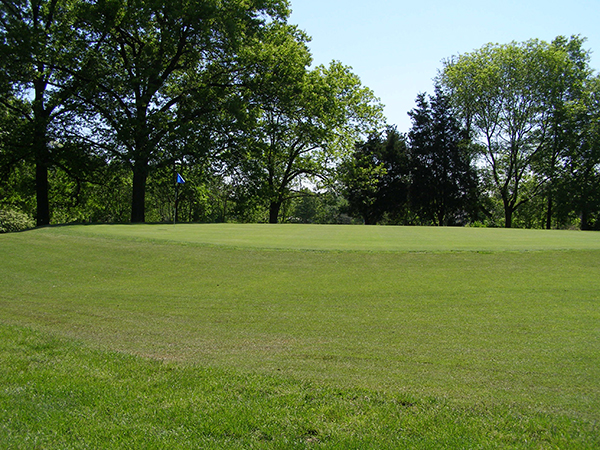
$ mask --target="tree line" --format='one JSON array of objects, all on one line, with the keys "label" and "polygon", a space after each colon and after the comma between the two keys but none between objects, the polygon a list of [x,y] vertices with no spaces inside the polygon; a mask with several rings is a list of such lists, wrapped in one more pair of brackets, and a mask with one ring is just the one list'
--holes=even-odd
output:
[{"label": "tree line", "polygon": [[[386,123],[380,101],[348,67],[339,62],[313,67],[308,36],[288,21],[291,6],[284,0],[190,0],[185,2],[160,0],[1,0],[0,15],[0,209],[15,209],[35,217],[37,224],[87,222],[241,221],[439,225],[467,225],[600,228],[600,81],[590,67],[583,37],[558,37],[551,43],[540,41],[492,45],[446,60],[436,79],[434,95],[419,94],[410,115],[413,127],[405,135]],[[175,197],[176,173],[186,180]]]},{"label": "tree line", "polygon": [[391,129],[358,145],[349,162],[344,162],[346,194],[351,211],[368,223],[388,222],[405,224],[458,225],[470,224],[513,227],[600,229],[600,78],[589,68],[589,52],[583,49],[585,40],[579,36],[559,37],[549,43],[537,40],[501,45],[488,44],[480,49],[445,60],[436,78],[434,96],[420,94],[410,115],[413,126],[405,137]]}]

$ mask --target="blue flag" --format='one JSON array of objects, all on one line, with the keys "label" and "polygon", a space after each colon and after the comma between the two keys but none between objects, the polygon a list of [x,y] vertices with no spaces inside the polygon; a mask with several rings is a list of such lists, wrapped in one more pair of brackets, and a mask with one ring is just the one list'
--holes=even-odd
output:
[{"label": "blue flag", "polygon": [[177,174],[177,178],[176,183],[180,184],[184,184],[185,182],[185,181],[178,172]]}]

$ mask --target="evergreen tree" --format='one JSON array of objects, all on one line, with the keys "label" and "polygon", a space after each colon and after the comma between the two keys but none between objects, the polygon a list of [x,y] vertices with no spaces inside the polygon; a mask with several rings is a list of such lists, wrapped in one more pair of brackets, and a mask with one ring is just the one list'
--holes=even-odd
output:
[{"label": "evergreen tree", "polygon": [[417,98],[417,107],[409,113],[414,124],[409,132],[411,179],[410,188],[410,208],[422,224],[447,225],[463,224],[473,217],[476,211],[477,191],[477,179],[469,151],[469,142],[465,130],[461,128],[459,121],[453,116],[449,100],[438,87],[433,98],[421,93]]},{"label": "evergreen tree", "polygon": [[365,142],[356,144],[353,155],[340,166],[341,177],[348,204],[349,214],[363,218],[364,224],[376,224],[383,220],[386,216],[394,222],[400,221],[405,215],[405,209],[407,201],[409,169],[408,165],[407,148],[405,138],[394,128],[388,128],[384,134],[372,134]]}]

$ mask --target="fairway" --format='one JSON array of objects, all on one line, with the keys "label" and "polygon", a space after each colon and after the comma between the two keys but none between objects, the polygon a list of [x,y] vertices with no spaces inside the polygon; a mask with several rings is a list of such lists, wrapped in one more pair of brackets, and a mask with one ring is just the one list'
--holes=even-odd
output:
[{"label": "fairway", "polygon": [[[158,364],[154,371],[165,365],[185,372],[188,384],[202,370],[224,371],[234,378],[250,377],[262,393],[308,385],[320,392],[344,392],[368,391],[387,408],[400,403],[425,405],[419,420],[434,421],[433,410],[446,411],[442,424],[432,425],[432,436],[447,436],[445,448],[458,448],[480,442],[472,448],[593,448],[600,444],[595,424],[600,418],[600,234],[592,232],[453,228],[218,224],[214,225],[101,225],[52,227],[0,236],[0,320],[8,343],[16,333],[40,333],[23,340],[58,339],[88,351],[122,355]],[[304,436],[297,447],[283,445],[283,436],[255,448],[344,448],[332,430],[328,442],[320,428],[319,440]],[[354,416],[346,426],[358,447],[362,443]],[[5,421],[16,401],[6,389],[3,395]],[[385,424],[396,437],[403,435],[398,421]],[[433,441],[415,440],[410,448],[426,448]],[[4,374],[18,392],[17,374]],[[0,353],[6,360],[18,357],[5,348]],[[5,427],[3,437],[23,432]],[[517,423],[529,425],[516,431],[510,427]],[[102,378],[100,366],[91,372]],[[530,443],[518,441],[523,432]],[[459,440],[467,435],[476,441]],[[42,357],[51,360],[52,351]]]}]

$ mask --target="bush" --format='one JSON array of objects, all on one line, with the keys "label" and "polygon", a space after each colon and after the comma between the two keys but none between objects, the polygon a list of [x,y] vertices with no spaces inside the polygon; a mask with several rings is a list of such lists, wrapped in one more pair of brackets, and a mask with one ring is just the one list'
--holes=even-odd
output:
[{"label": "bush", "polygon": [[478,220],[477,221],[471,222],[470,222],[465,226],[467,227],[480,228],[484,228],[488,226],[484,223]]},{"label": "bush", "polygon": [[0,233],[12,232],[17,231],[21,231],[35,227],[35,223],[33,219],[28,215],[20,211],[9,209],[0,209]]}]

